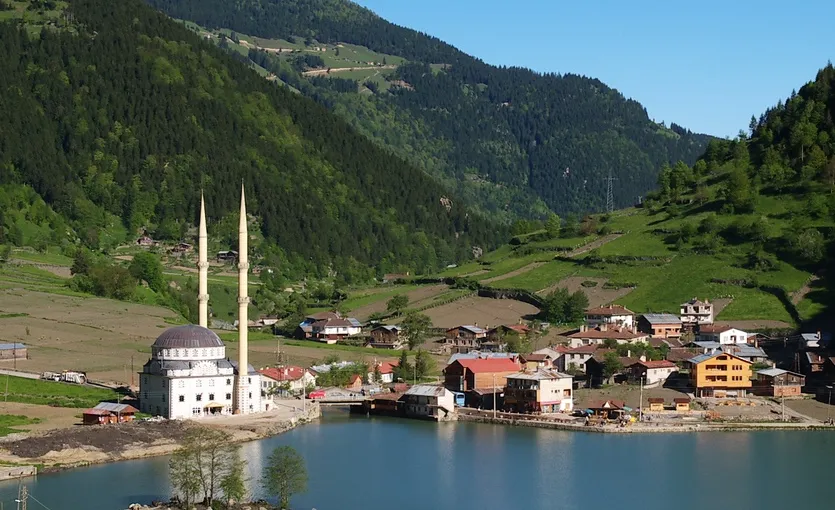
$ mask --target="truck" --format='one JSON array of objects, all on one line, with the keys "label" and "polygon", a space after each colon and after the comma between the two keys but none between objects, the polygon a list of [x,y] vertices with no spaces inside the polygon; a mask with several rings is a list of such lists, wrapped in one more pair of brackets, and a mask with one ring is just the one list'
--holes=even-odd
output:
[{"label": "truck", "polygon": [[85,384],[87,381],[86,373],[74,371],[65,371],[61,372],[44,372],[41,377],[42,379],[55,381],[58,382],[63,382],[79,384]]}]

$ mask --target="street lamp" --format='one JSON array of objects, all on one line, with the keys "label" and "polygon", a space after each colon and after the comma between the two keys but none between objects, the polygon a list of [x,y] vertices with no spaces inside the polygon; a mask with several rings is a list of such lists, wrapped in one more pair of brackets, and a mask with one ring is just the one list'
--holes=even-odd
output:
[{"label": "street lamp", "polygon": [[833,386],[831,385],[827,385],[827,389],[829,390],[828,395],[828,416],[827,421],[831,423],[831,398]]}]

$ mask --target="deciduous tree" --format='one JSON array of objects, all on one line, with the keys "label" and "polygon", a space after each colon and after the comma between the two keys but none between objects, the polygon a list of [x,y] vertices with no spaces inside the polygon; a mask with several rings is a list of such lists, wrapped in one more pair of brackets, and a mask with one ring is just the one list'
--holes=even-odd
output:
[{"label": "deciduous tree", "polygon": [[265,492],[270,495],[278,498],[279,508],[288,510],[291,498],[294,494],[306,492],[308,479],[308,474],[303,457],[291,446],[282,446],[274,449],[267,460],[267,464],[262,477],[262,485]]}]

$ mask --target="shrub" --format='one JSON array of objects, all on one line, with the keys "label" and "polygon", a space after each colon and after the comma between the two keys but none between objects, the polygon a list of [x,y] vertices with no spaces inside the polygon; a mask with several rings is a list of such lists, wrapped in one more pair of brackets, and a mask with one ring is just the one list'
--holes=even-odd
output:
[{"label": "shrub", "polygon": [[599,282],[590,280],[586,280],[581,283],[581,286],[588,288],[593,288],[597,286]]}]

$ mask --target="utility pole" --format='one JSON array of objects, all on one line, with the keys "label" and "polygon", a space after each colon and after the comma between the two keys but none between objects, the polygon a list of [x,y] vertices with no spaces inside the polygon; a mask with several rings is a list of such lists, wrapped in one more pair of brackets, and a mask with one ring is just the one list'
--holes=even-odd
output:
[{"label": "utility pole", "polygon": [[134,357],[135,356],[131,355],[131,388],[134,388],[135,378],[134,361]]},{"label": "utility pole", "polygon": [[496,376],[494,372],[493,374],[493,419],[495,420],[497,416],[497,406],[496,385]]},{"label": "utility pole", "polygon": [[606,209],[607,213],[611,213],[614,211],[613,188],[613,182],[619,179],[612,176],[610,170],[609,176],[603,179],[606,183],[607,187],[606,192]]},{"label": "utility pole", "polygon": [[828,385],[827,387],[829,391],[828,402],[828,416],[827,421],[831,423],[831,398],[833,386],[832,385]]},{"label": "utility pole", "polygon": [[19,486],[18,497],[15,501],[17,504],[17,510],[27,510],[28,490],[26,486],[21,483]]},{"label": "utility pole", "polygon": [[785,393],[784,395],[785,389],[785,375],[787,375],[783,373],[784,377],[781,381],[781,419],[784,423],[786,421],[785,412],[785,406],[784,401]]},{"label": "utility pole", "polygon": [[643,419],[643,383],[644,377],[642,374],[640,377],[640,394],[639,415],[639,423],[642,423]]}]

